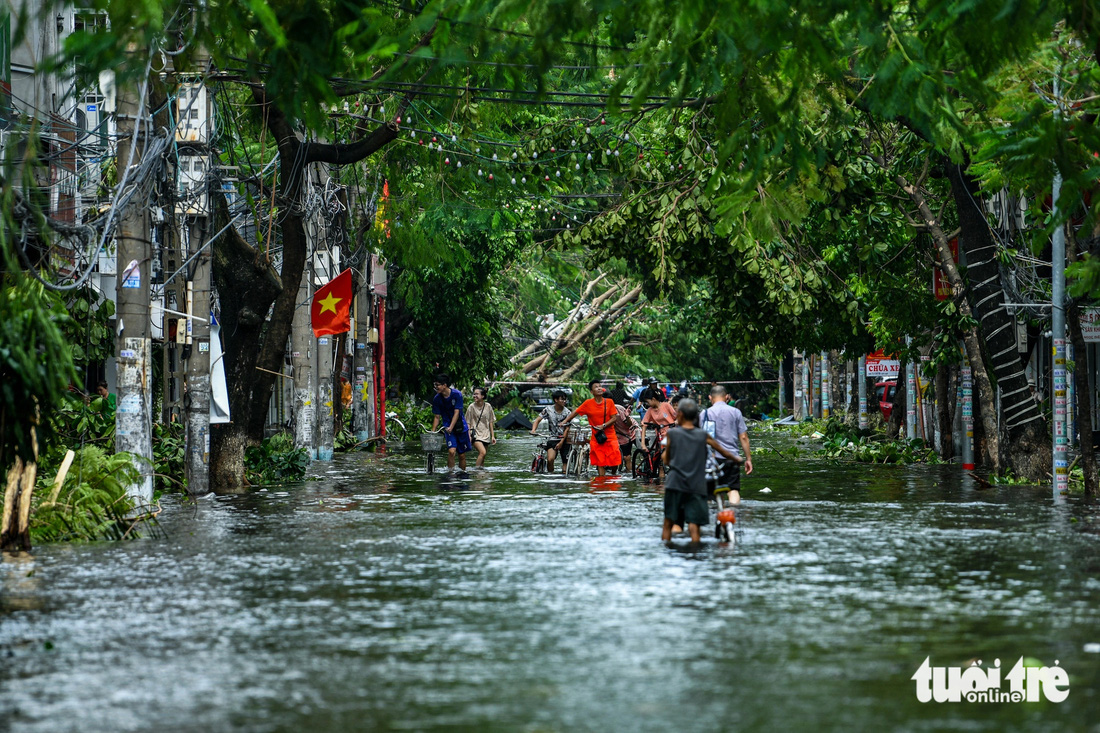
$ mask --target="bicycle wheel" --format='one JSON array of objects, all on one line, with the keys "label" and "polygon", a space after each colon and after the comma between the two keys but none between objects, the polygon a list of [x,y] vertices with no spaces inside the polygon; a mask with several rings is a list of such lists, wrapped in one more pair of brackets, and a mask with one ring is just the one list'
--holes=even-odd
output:
[{"label": "bicycle wheel", "polygon": [[579,479],[581,476],[583,462],[582,457],[582,449],[579,447],[575,447],[573,451],[571,451],[569,465],[568,474]]},{"label": "bicycle wheel", "polygon": [[539,463],[539,457],[537,453],[533,457],[531,466],[530,471],[533,473],[538,473]]},{"label": "bicycle wheel", "polygon": [[631,473],[634,478],[646,478],[645,472],[647,463],[645,454],[639,449],[635,449],[632,455],[631,462]]},{"label": "bicycle wheel", "polygon": [[434,473],[435,454],[430,452],[427,455],[427,473],[431,474]]},{"label": "bicycle wheel", "polygon": [[578,469],[578,476],[588,477],[590,475],[591,471],[590,450],[588,446],[584,446],[583,454],[580,458]]},{"label": "bicycle wheel", "polygon": [[405,442],[407,438],[408,432],[406,426],[396,417],[386,418],[386,438],[393,442]]}]

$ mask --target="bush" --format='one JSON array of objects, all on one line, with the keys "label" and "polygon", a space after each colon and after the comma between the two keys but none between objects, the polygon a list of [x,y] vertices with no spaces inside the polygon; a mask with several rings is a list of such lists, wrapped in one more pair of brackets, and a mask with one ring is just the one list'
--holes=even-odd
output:
[{"label": "bush", "polygon": [[51,496],[55,470],[39,478],[33,499],[30,531],[32,542],[87,541],[107,539],[116,540],[136,537],[135,527],[141,519],[150,520],[156,515],[143,506],[141,514],[135,515],[135,505],[126,493],[125,485],[138,481],[139,476],[129,453],[107,454],[99,446],[87,445],[79,451],[57,496]]},{"label": "bush", "polygon": [[293,443],[293,437],[288,433],[280,433],[264,440],[259,446],[250,447],[246,450],[245,457],[246,478],[251,485],[258,485],[280,483],[299,480],[304,477],[310,461],[308,452],[303,448],[296,448]]},{"label": "bush", "polygon": [[160,491],[183,491],[186,487],[185,452],[185,426],[181,423],[176,422],[167,424],[153,423],[153,446],[155,490]]},{"label": "bush", "polygon": [[882,435],[852,427],[835,418],[830,418],[824,428],[824,442],[819,454],[829,459],[838,460],[842,459],[874,463],[911,463],[915,462],[940,463],[937,454],[921,439],[889,441],[885,439]]}]

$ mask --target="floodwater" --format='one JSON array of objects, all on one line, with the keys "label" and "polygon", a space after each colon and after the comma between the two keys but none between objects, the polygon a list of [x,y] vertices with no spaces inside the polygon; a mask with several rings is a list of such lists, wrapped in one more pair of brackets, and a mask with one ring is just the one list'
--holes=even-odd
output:
[{"label": "floodwater", "polygon": [[[698,549],[659,542],[663,498],[657,489],[627,480],[600,483],[530,475],[531,437],[515,435],[492,450],[489,470],[460,482],[426,475],[418,446],[380,456],[356,453],[313,465],[314,481],[236,497],[165,501],[161,537],[123,543],[40,547],[30,556],[4,556],[0,569],[0,731],[121,731],[486,730],[501,731],[964,730],[1100,730],[1100,510],[1075,499],[1055,505],[1046,489],[1007,487],[979,490],[954,467],[834,466],[820,461],[762,456],[745,484],[736,546],[719,545],[712,536]],[[1000,660],[1004,676],[1021,656],[1059,665],[1069,676],[1069,697],[1063,702],[919,703],[912,677],[927,656],[936,667]],[[764,432],[753,444],[786,442]]]}]

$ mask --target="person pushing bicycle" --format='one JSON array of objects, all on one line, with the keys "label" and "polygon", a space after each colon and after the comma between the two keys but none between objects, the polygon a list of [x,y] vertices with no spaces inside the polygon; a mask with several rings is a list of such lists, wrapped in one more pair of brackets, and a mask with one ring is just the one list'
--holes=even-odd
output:
[{"label": "person pushing bicycle", "polygon": [[556,390],[552,395],[553,404],[544,408],[535,421],[530,432],[536,436],[540,422],[546,421],[548,426],[549,438],[543,446],[547,453],[547,468],[549,473],[554,473],[554,460],[559,454],[563,462],[563,474],[566,469],[570,446],[567,441],[568,427],[564,424],[570,412],[566,407],[567,394],[560,390]]}]

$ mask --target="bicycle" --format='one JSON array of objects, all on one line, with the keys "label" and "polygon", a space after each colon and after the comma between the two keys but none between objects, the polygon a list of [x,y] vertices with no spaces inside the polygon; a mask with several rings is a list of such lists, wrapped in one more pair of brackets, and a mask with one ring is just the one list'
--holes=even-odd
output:
[{"label": "bicycle", "polygon": [[722,492],[720,491],[714,494],[717,504],[718,511],[716,521],[715,532],[716,538],[720,541],[724,541],[732,544],[736,542],[735,536],[736,532],[735,528],[736,518],[733,508],[723,508]]},{"label": "bicycle", "polygon": [[408,430],[404,424],[397,416],[397,412],[385,412],[387,438],[392,439],[393,442],[404,442],[408,436]]},{"label": "bicycle", "polygon": [[590,452],[587,424],[578,424],[570,427],[566,440],[571,445],[570,453],[566,467],[566,474],[579,478],[588,476],[590,468],[589,456]]},{"label": "bicycle", "polygon": [[659,477],[662,466],[661,448],[657,434],[657,430],[666,427],[655,423],[643,423],[647,427],[654,430],[646,445],[637,447],[633,452],[631,462],[631,470],[633,478],[640,478],[647,481]]},{"label": "bicycle", "polygon": [[435,454],[443,450],[445,443],[445,437],[442,430],[438,430],[434,432],[426,432],[421,434],[421,445],[427,456],[427,473],[430,474],[434,473],[435,461]]},{"label": "bicycle", "polygon": [[546,449],[544,445],[540,444],[535,451],[530,469],[532,473],[546,473],[548,465]]}]

